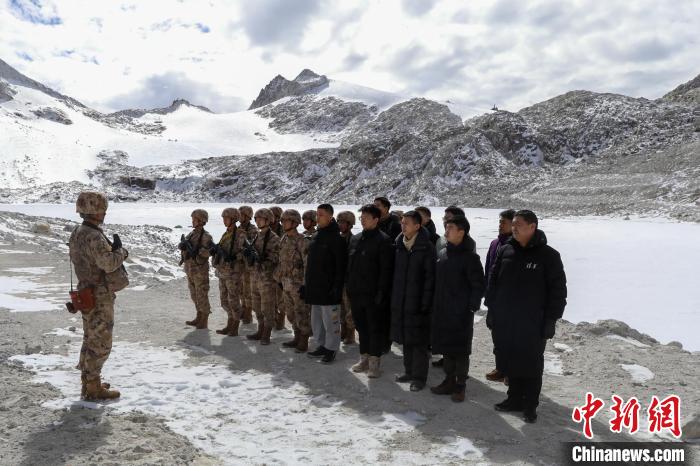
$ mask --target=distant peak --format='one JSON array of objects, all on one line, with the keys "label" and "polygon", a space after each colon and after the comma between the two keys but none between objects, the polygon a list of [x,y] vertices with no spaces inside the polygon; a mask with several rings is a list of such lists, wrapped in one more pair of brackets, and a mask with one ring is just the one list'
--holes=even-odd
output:
[{"label": "distant peak", "polygon": [[310,92],[328,85],[329,79],[324,75],[320,75],[308,69],[304,69],[299,73],[295,79],[291,81],[278,74],[262,89],[257,97],[250,105],[249,110],[259,108],[285,97],[304,94]]},{"label": "distant peak", "polygon": [[304,82],[312,80],[317,80],[323,76],[321,76],[309,69],[304,69],[304,70],[300,72],[294,80],[294,81],[299,82]]}]

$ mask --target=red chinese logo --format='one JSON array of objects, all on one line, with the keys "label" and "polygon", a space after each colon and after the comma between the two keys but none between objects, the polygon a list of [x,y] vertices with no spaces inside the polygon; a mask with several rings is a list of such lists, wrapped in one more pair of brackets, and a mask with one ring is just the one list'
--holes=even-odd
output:
[{"label": "red chinese logo", "polygon": [[584,434],[588,439],[592,439],[593,437],[591,422],[600,409],[604,406],[604,402],[600,399],[594,397],[592,393],[588,392],[586,395],[586,404],[583,406],[574,408],[572,415],[572,419],[577,423],[585,422],[583,430]]},{"label": "red chinese logo", "polygon": [[[676,395],[670,395],[662,400],[656,396],[652,396],[650,404],[647,410],[649,433],[659,433],[667,429],[676,439],[682,435],[680,415],[680,398]],[[612,395],[613,404],[610,409],[614,415],[609,423],[611,432],[620,433],[626,428],[631,435],[638,432],[641,406],[637,398],[632,396],[626,403],[620,396]],[[587,439],[593,439],[592,420],[604,405],[603,400],[595,397],[590,391],[586,395],[586,401],[584,405],[575,407],[572,413],[572,419],[577,423],[583,423],[583,433]]]},{"label": "red chinese logo", "polygon": [[652,400],[647,412],[649,421],[649,433],[660,432],[667,428],[675,438],[681,437],[680,420],[680,397],[675,395],[671,395],[660,401],[656,396],[652,396]]}]

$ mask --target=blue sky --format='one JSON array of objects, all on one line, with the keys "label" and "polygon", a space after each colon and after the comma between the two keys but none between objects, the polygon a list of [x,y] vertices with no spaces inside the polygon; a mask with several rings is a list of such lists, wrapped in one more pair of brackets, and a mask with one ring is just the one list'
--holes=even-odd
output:
[{"label": "blue sky", "polygon": [[688,0],[670,2],[646,0],[571,1],[443,0],[383,0],[337,1],[327,0],[185,1],[98,1],[0,0],[0,57],[25,74],[102,111],[133,107],[161,107],[180,97],[221,112],[245,109],[262,87],[278,73],[291,79],[305,67],[333,78],[403,94],[457,102],[476,115],[495,105],[512,111],[576,88],[655,98],[700,73],[700,2]]}]

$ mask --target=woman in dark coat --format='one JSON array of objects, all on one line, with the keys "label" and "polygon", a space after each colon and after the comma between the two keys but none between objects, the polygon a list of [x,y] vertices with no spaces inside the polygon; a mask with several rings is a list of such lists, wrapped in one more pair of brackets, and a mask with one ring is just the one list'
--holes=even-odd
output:
[{"label": "woman in dark coat", "polygon": [[411,391],[419,391],[424,387],[427,379],[430,357],[430,325],[435,277],[436,250],[430,239],[429,232],[421,226],[420,215],[413,210],[404,214],[401,221],[403,233],[396,239],[393,283],[391,301],[391,336],[393,341],[403,345],[404,374],[396,378],[400,382],[411,382]]},{"label": "woman in dark coat", "polygon": [[479,309],[485,286],[484,273],[479,256],[470,249],[470,244],[468,240],[469,224],[465,217],[456,217],[446,221],[446,231],[447,247],[438,252],[436,268],[436,281],[433,305],[432,328],[432,352],[443,354],[446,379],[439,385],[430,389],[435,394],[451,394],[453,401],[460,402],[464,400],[466,379],[468,374],[473,333],[474,313]]}]

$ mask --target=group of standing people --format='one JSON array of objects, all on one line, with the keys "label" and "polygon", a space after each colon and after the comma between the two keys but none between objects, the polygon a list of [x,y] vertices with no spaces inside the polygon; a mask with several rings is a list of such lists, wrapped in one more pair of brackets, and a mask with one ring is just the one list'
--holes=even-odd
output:
[{"label": "group of standing people", "polygon": [[[508,384],[508,398],[494,407],[500,411],[522,412],[525,422],[535,422],[541,388],[546,340],[552,338],[566,304],[566,279],[560,255],[550,247],[533,211],[502,211],[499,220],[499,235],[489,246],[484,269],[464,211],[455,205],[446,208],[442,219],[445,233],[438,236],[429,208],[421,206],[406,212],[391,211],[391,203],[383,196],[358,209],[362,232],[351,234],[357,218],[352,211],[336,212],[329,203],[301,214],[295,209],[238,207],[224,209],[221,215],[226,230],[217,243],[204,228],[209,220],[207,212],[199,208],[192,212],[192,231],[178,245],[196,315],[188,324],[206,330],[211,309],[209,298],[209,269],[211,263],[219,280],[220,302],[227,315],[227,324],[216,333],[238,337],[241,322],[250,323],[254,314],[258,329],[245,337],[268,346],[273,329],[283,330],[286,317],[294,332],[294,338],[281,344],[328,364],[333,363],[342,342],[352,345],[359,334],[359,360],[350,369],[374,379],[381,376],[381,357],[390,350],[392,342],[402,345],[404,372],[395,378],[399,383],[409,383],[411,392],[425,388],[432,354],[443,355],[433,366],[443,367],[445,378],[430,390],[458,402],[464,401],[474,329],[474,316],[484,302],[488,310],[486,322],[492,334],[496,367],[485,378]],[[77,208],[89,228],[84,230],[93,243],[81,260],[80,245],[71,239],[71,256],[82,286],[100,287],[99,274],[114,272],[128,254],[120,245],[117,249],[99,230],[107,204],[105,197],[98,198],[99,209],[80,207],[99,193],[82,193]],[[98,378],[87,398],[96,399],[119,396]],[[98,313],[84,314],[85,354],[89,356],[92,321]],[[81,277],[77,264],[91,261],[90,276]],[[316,346],[309,352],[309,337],[313,336]]]}]

